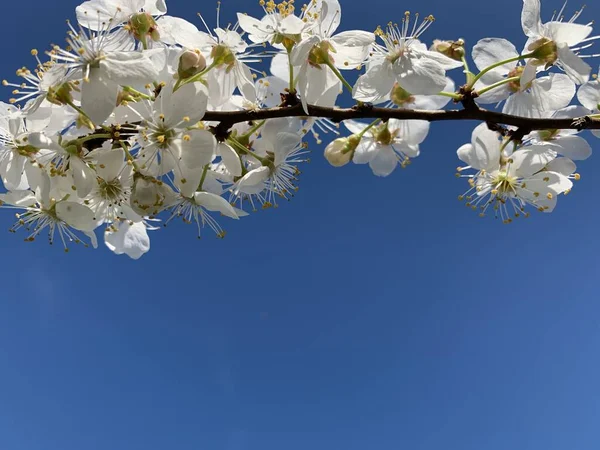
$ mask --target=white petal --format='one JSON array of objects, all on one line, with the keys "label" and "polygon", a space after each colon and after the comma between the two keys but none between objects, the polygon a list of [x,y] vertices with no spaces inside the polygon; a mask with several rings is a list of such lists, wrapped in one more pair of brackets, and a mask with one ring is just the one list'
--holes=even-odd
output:
[{"label": "white petal", "polygon": [[118,224],[118,231],[105,233],[105,243],[107,247],[117,255],[125,254],[131,258],[136,260],[149,251],[150,247],[150,240],[147,233],[146,227],[143,222],[135,222],[132,224],[128,221],[124,221]]},{"label": "white petal", "polygon": [[592,148],[586,139],[573,135],[569,136],[563,136],[548,143],[556,152],[573,160],[584,160],[589,158],[592,154]]},{"label": "white petal", "polygon": [[296,66],[300,66],[305,63],[311,50],[320,40],[318,36],[311,36],[306,39],[303,39],[300,43],[296,45],[292,51],[291,56],[291,61],[292,65]]},{"label": "white petal", "polygon": [[242,169],[241,162],[240,158],[233,148],[227,144],[223,143],[218,143],[218,153],[221,157],[225,166],[230,174],[235,177],[239,177],[242,173]]},{"label": "white petal", "polygon": [[591,67],[576,54],[565,44],[558,46],[558,54],[561,66],[565,72],[575,83],[580,84],[585,83],[589,78],[591,71]]},{"label": "white petal", "polygon": [[404,89],[413,94],[436,94],[440,92],[446,84],[445,70],[439,63],[432,58],[427,57],[429,52],[425,52],[416,56],[412,54],[401,57],[397,60],[393,67],[397,80]]},{"label": "white petal", "polygon": [[335,66],[340,69],[346,69],[351,70],[363,64],[369,54],[371,47],[375,40],[375,35],[368,31],[346,31],[338,34],[331,39],[335,49]]},{"label": "white petal", "polygon": [[289,35],[296,35],[301,33],[305,26],[304,21],[297,16],[292,14],[286,17],[282,20],[280,24],[279,29],[282,34]]},{"label": "white petal", "polygon": [[565,44],[570,47],[575,46],[590,35],[593,30],[591,26],[567,22],[552,21],[544,24],[544,31],[545,35],[558,44]]},{"label": "white petal", "polygon": [[208,192],[198,192],[194,195],[194,199],[196,203],[209,211],[217,211],[226,216],[234,219],[238,219],[239,217],[230,203],[222,197]]},{"label": "white petal", "polygon": [[56,213],[58,217],[72,227],[82,231],[92,231],[96,226],[96,222],[94,219],[94,214],[91,209],[78,203],[66,201],[61,201],[56,204]]},{"label": "white petal", "polygon": [[397,166],[398,162],[398,158],[396,154],[390,146],[382,146],[380,149],[369,163],[369,165],[375,175],[383,177],[390,175],[394,171]]},{"label": "white petal", "polygon": [[368,163],[374,159],[379,151],[381,147],[374,141],[370,139],[365,139],[363,138],[357,147],[354,153],[353,160],[354,164],[364,164]]},{"label": "white petal", "polygon": [[[473,48],[472,53],[473,60],[480,71],[500,61],[511,59],[519,55],[519,53],[514,45],[509,41],[505,39],[495,38],[488,38],[480,40]],[[517,62],[513,62],[504,64],[496,68],[491,71],[502,75],[506,75],[516,67]]]},{"label": "white petal", "polygon": [[383,102],[389,99],[390,92],[395,82],[395,75],[390,64],[387,60],[383,60],[380,64],[372,65],[367,72],[359,77],[353,89],[353,98],[359,101],[374,103],[375,104]]},{"label": "white petal", "polygon": [[276,167],[283,162],[291,152],[297,148],[301,143],[301,137],[299,134],[286,132],[277,133],[276,144],[274,149],[275,157],[274,163]]},{"label": "white petal", "polygon": [[190,126],[201,120],[206,111],[208,102],[208,90],[204,84],[199,82],[184,84],[174,93],[172,84],[164,87],[156,101],[160,106],[160,111],[165,117],[165,127],[174,126],[181,123],[185,118],[189,119],[186,126]]},{"label": "white petal", "polygon": [[530,37],[536,37],[542,34],[541,9],[540,0],[524,0],[524,3],[521,17],[522,27],[525,34]]},{"label": "white petal", "polygon": [[575,173],[577,168],[575,163],[569,158],[561,157],[563,158],[557,158],[552,161],[546,166],[546,170],[553,172],[556,172],[567,177]]},{"label": "white petal", "polygon": [[234,192],[237,196],[239,193],[254,194],[261,192],[265,188],[264,184],[270,175],[270,171],[268,167],[262,166],[249,172],[240,179],[235,185]]},{"label": "white petal", "polygon": [[543,111],[555,111],[563,108],[569,105],[575,94],[576,89],[574,83],[567,75],[558,73],[553,73],[548,76],[539,78],[533,82],[530,90],[534,98],[535,108]]},{"label": "white petal", "polygon": [[398,137],[409,144],[414,145],[421,144],[426,138],[430,128],[430,124],[428,121],[418,120],[401,120],[391,119],[388,123],[388,127],[390,131],[399,130]]},{"label": "white petal", "polygon": [[214,40],[206,33],[199,31],[197,27],[191,23],[183,19],[169,16],[162,16],[157,21],[158,28],[162,42],[171,45],[177,44],[190,49],[199,49],[204,51],[208,50],[210,46],[214,44]]},{"label": "white petal", "polygon": [[121,4],[114,0],[91,0],[83,3],[76,8],[76,14],[78,22],[82,26],[92,30],[98,30],[105,29],[108,23],[115,27],[128,20],[130,15],[138,11],[132,9],[126,4]]},{"label": "white petal", "polygon": [[101,125],[112,113],[116,106],[119,88],[118,84],[103,77],[100,69],[92,69],[90,72],[89,81],[84,81],[81,85],[81,107],[92,121],[95,125]]},{"label": "white petal", "polygon": [[184,165],[191,169],[202,168],[213,161],[216,155],[217,142],[213,134],[206,130],[188,131],[189,140],[183,140],[181,144],[181,158]]},{"label": "white petal", "polygon": [[[273,20],[259,20],[246,14],[237,13],[237,17],[240,28],[244,31],[249,34],[249,38],[252,42],[260,44],[268,41],[273,34],[275,30],[271,28],[270,32],[264,31],[269,27],[273,27]],[[271,19],[272,15],[267,15],[264,19]]]},{"label": "white petal", "polygon": [[500,162],[500,143],[498,134],[490,130],[484,122],[475,128],[472,135],[472,146],[469,153],[465,153],[464,149],[459,157],[465,162],[475,169],[480,170],[485,170],[490,171],[498,169]]},{"label": "white petal", "polygon": [[590,110],[598,110],[600,102],[600,81],[596,79],[587,82],[582,85],[578,90],[577,97],[580,103],[585,107]]},{"label": "white petal", "polygon": [[110,52],[100,62],[100,66],[104,71],[107,78],[118,84],[123,85],[147,84],[158,80],[158,73],[155,66],[146,54],[138,52]]},{"label": "white petal", "polygon": [[103,154],[98,157],[97,160],[96,173],[104,180],[108,181],[116,179],[121,173],[125,165],[125,152],[121,149],[117,148]]},{"label": "white petal", "polygon": [[512,163],[508,166],[508,174],[524,178],[529,177],[540,171],[550,162],[557,157],[555,152],[547,146],[539,145],[533,145],[514,152],[511,156]]},{"label": "white petal", "polygon": [[26,207],[31,206],[36,204],[36,198],[34,194],[29,190],[23,190],[15,191],[17,190],[4,193],[0,193],[0,201],[7,204],[15,206]]},{"label": "white petal", "polygon": [[96,172],[92,169],[78,157],[70,157],[70,170],[72,174],[77,191],[77,195],[81,198],[86,197],[92,190],[96,182]]}]

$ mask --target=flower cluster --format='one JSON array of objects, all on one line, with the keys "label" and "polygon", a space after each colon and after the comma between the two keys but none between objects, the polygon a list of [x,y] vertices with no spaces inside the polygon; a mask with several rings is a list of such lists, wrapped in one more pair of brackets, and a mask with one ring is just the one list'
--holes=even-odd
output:
[{"label": "flower cluster", "polygon": [[[222,28],[218,18],[213,28],[200,16],[203,30],[184,19],[168,15],[164,0],[88,0],[76,8],[77,23],[67,22],[65,46],[52,45],[46,52],[31,51],[36,67],[18,69],[17,80],[1,82],[13,91],[8,103],[0,103],[0,174],[5,190],[0,196],[0,206],[18,210],[12,231],[26,229],[25,241],[32,241],[42,233],[67,251],[73,243],[96,246],[99,229],[109,250],[137,259],[150,249],[149,231],[178,218],[194,225],[199,238],[207,225],[218,237],[224,237],[223,219],[239,219],[258,209],[270,208],[295,195],[302,163],[307,161],[309,135],[320,145],[323,134],[334,135],[323,154],[330,165],[367,164],[375,175],[384,177],[418,157],[431,125],[424,110],[442,110],[451,100],[477,113],[484,104],[501,105],[502,117],[523,118],[524,127],[484,123],[473,130],[472,142],[457,150],[463,164],[456,175],[467,178],[470,188],[459,198],[483,216],[492,214],[507,223],[534,210],[552,212],[560,195],[569,193],[578,177],[574,161],[589,158],[592,149],[576,128],[548,129],[532,126],[539,119],[593,119],[600,114],[600,83],[584,59],[595,56],[586,52],[596,38],[590,24],[577,24],[581,11],[566,21],[562,10],[548,22],[542,23],[540,0],[524,0],[522,18],[525,43],[522,52],[506,39],[486,38],[474,45],[471,55],[478,72],[470,71],[463,39],[422,41],[436,19],[406,12],[395,22],[371,31],[339,31],[342,14],[338,0],[310,0],[297,8],[293,0],[260,0],[261,18],[238,12],[236,25]],[[354,99],[356,111],[374,111],[373,104],[382,104],[387,111],[420,111],[420,115],[402,120],[372,114],[373,121],[343,120],[343,126],[312,110],[335,112],[344,89]],[[447,72],[462,67],[466,83],[458,90]],[[343,73],[364,70],[352,86]],[[270,75],[263,70],[268,60]]]}]

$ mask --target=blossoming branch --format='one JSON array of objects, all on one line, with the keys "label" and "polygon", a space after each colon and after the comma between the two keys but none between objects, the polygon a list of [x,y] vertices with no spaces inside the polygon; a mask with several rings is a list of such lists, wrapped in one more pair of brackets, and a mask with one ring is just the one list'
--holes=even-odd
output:
[{"label": "blossoming branch", "polygon": [[[111,251],[138,259],[151,248],[148,232],[177,219],[194,225],[199,238],[207,226],[219,237],[226,236],[221,221],[241,218],[258,209],[270,208],[296,192],[300,165],[307,160],[309,138],[325,144],[324,157],[335,168],[351,163],[368,165],[374,175],[384,177],[407,165],[424,150],[431,123],[443,120],[478,120],[470,141],[456,151],[462,164],[456,173],[469,184],[459,198],[481,216],[493,216],[507,223],[533,212],[552,213],[560,196],[569,193],[579,178],[574,161],[590,158],[592,149],[581,133],[587,130],[600,137],[600,84],[586,60],[598,56],[589,51],[595,39],[591,24],[578,24],[582,9],[567,19],[564,8],[543,23],[540,0],[524,0],[521,24],[525,36],[521,50],[503,38],[483,38],[470,49],[475,67],[470,68],[463,39],[426,41],[435,19],[407,12],[390,24],[372,31],[340,30],[342,11],[338,0],[312,0],[298,8],[293,0],[279,2],[261,0],[253,14],[238,13],[236,25],[222,28],[218,16],[213,28],[200,14],[197,24],[167,14],[165,0],[90,0],[76,7],[77,22],[67,24],[66,46],[53,46],[44,52],[31,51],[36,67],[16,70],[17,79],[1,82],[12,90],[11,99],[0,107],[0,176],[6,192],[0,194],[1,207],[19,210],[12,231],[25,230],[25,241],[34,241],[42,232],[68,250],[71,244],[97,245],[97,230],[101,230],[105,244]],[[359,71],[357,82],[351,85],[344,73]],[[343,109],[337,105],[346,95],[355,105]],[[270,74],[263,71],[267,59]],[[456,81],[447,74],[456,71]]]}]

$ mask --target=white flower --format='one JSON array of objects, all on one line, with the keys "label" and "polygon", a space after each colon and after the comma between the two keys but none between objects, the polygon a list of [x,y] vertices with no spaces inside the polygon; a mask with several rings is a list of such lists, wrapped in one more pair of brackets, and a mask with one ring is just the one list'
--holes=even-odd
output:
[{"label": "white flower", "polygon": [[[539,144],[544,145],[559,154],[571,160],[584,160],[589,158],[592,154],[592,148],[587,140],[577,135],[579,131],[572,129],[539,130],[532,133],[524,140],[524,144]],[[590,112],[581,106],[572,105],[562,109],[552,114],[549,118],[556,119],[573,119],[587,115]]]},{"label": "white flower", "polygon": [[72,181],[70,192],[75,191],[80,198],[86,197],[92,190],[96,182],[96,173],[90,166],[94,161],[84,148],[73,141],[67,140],[63,140],[59,135],[60,144],[48,137],[38,133],[29,136],[29,143],[35,147],[48,150],[36,156],[37,163],[43,167],[51,177],[60,179],[67,176],[67,180]]},{"label": "white flower", "polygon": [[528,60],[527,68],[523,73],[521,83],[526,85],[535,77],[536,67],[543,66],[558,65],[576,84],[581,84],[587,81],[591,72],[590,66],[583,61],[580,51],[589,47],[589,43],[599,36],[589,37],[593,30],[591,26],[573,23],[581,14],[582,8],[567,22],[562,21],[564,8],[547,23],[541,23],[541,5],[540,0],[524,0],[521,20],[523,31],[529,38],[526,45],[526,52],[531,53],[534,58]]},{"label": "white flower", "polygon": [[[390,102],[385,106],[390,107],[395,107],[399,109],[435,110],[442,109],[448,104],[451,99],[449,97],[440,95],[424,95],[412,94],[401,87],[400,84],[396,82],[387,98]],[[453,80],[448,77],[446,79],[446,84],[443,89],[444,92],[455,92],[455,84]]]},{"label": "white flower", "polygon": [[235,219],[240,219],[234,207],[226,200],[220,196],[209,192],[202,191],[196,192],[189,198],[181,193],[178,195],[174,205],[171,210],[172,216],[167,220],[166,225],[175,217],[180,217],[184,222],[190,224],[196,222],[199,239],[201,236],[201,229],[207,225],[216,233],[217,237],[221,238],[225,237],[225,233],[219,224],[208,212],[218,212],[225,216]]},{"label": "white flower", "polygon": [[[418,120],[404,121],[392,119],[388,122],[370,128],[363,136],[354,153],[353,160],[355,164],[368,164],[375,175],[383,177],[390,175],[396,168],[399,163],[403,168],[410,164],[410,159],[420,155],[419,144],[425,140],[429,130],[429,122]],[[343,123],[353,134],[361,134],[368,125],[352,120],[348,120]]]},{"label": "white flower", "polygon": [[53,102],[61,104],[62,100],[60,97],[60,88],[68,81],[67,76],[68,68],[64,65],[60,64],[56,64],[52,61],[43,63],[39,59],[37,50],[33,49],[31,53],[35,58],[37,63],[36,68],[33,72],[25,67],[17,70],[16,74],[23,79],[23,82],[18,84],[9,82],[5,80],[2,81],[3,86],[8,86],[16,88],[12,92],[16,97],[10,99],[10,103],[24,102],[29,100],[24,111],[29,112],[35,112],[44,100],[48,99]]},{"label": "white flower", "polygon": [[[36,172],[40,170],[32,165],[38,155],[42,154],[41,150],[54,145],[42,132],[27,129],[22,113],[16,107],[0,102],[0,174],[5,187],[9,190],[24,190],[30,188],[27,173]],[[31,121],[31,125],[40,125],[34,121]]]},{"label": "white flower", "polygon": [[212,40],[210,55],[215,68],[208,73],[208,80],[211,103],[218,106],[229,100],[237,87],[242,95],[248,100],[252,102],[256,101],[256,95],[253,76],[247,63],[260,62],[260,59],[253,56],[247,52],[249,47],[237,31],[218,28],[215,30],[215,35],[211,36]]},{"label": "white flower", "polygon": [[[566,74],[553,74],[532,80],[527,84],[522,84],[522,78],[516,79],[482,94],[477,99],[477,103],[498,103],[506,99],[502,112],[523,117],[541,117],[542,113],[547,111],[552,112],[565,107],[569,104],[575,94],[575,85]],[[481,39],[474,47],[472,54],[475,63],[479,70],[483,70],[495,63],[517,57],[519,54],[513,44],[504,39],[492,38]],[[504,64],[491,70],[475,85],[475,89],[479,90],[508,78],[514,78],[521,77],[526,67],[516,62]]]},{"label": "white flower", "polygon": [[143,13],[149,14],[152,16],[160,16],[167,13],[167,8],[164,0],[90,0],[84,2],[76,8],[76,12],[78,23],[89,29],[97,31],[103,29],[108,22],[114,27],[123,25],[131,20],[132,16]]},{"label": "white flower", "polygon": [[[147,102],[147,111],[140,115],[143,121],[138,138],[139,151],[136,157],[142,173],[157,177],[164,175],[177,167],[180,158],[193,158],[197,155],[201,159],[214,153],[214,141],[209,141],[205,147],[204,133],[195,132],[188,134],[184,134],[185,129],[194,125],[204,116],[207,107],[208,93],[206,86],[200,82],[185,84],[175,91],[173,83],[163,87],[159,95],[154,102]],[[190,159],[191,169],[198,166]],[[182,153],[182,147],[191,147],[191,149]],[[196,144],[200,145],[200,149],[192,150]]]},{"label": "white flower", "polygon": [[[301,88],[303,93],[302,100],[308,105],[327,107],[334,107],[343,87],[339,78],[330,70],[308,64],[306,75]],[[257,87],[258,98],[265,97],[271,101],[265,106],[276,106],[281,103],[281,94],[289,87],[289,82],[284,80],[289,74],[289,61],[287,55],[280,53],[273,57],[271,64],[271,72],[273,76],[265,78],[263,87]],[[322,144],[317,130],[327,133],[331,132],[338,134],[339,125],[326,118],[307,117],[303,129],[305,133],[311,132],[318,144]],[[294,73],[298,73],[300,67],[294,67]]]},{"label": "white flower", "polygon": [[94,232],[95,224],[92,211],[82,204],[65,199],[57,200],[50,198],[50,182],[48,178],[44,186],[39,189],[34,193],[28,190],[22,191],[14,191],[4,194],[0,194],[0,204],[8,204],[17,209],[23,209],[23,213],[17,214],[17,221],[11,230],[15,232],[22,228],[30,232],[25,241],[33,241],[42,231],[47,230],[50,244],[54,243],[57,234],[67,252],[69,243],[82,243],[75,231],[81,231],[91,239],[93,247],[97,248],[97,242]]},{"label": "white flower", "polygon": [[[580,103],[594,114],[598,114],[600,111],[600,82],[598,79],[594,79],[582,84],[577,93],[577,97]],[[600,130],[592,130],[592,132],[596,137],[600,137]]]},{"label": "white flower", "polygon": [[293,66],[298,66],[297,76],[297,88],[305,111],[307,111],[309,89],[320,96],[332,87],[327,77],[319,76],[319,73],[311,68],[326,71],[331,70],[323,66],[330,66],[342,70],[351,70],[361,66],[366,59],[375,40],[374,34],[369,32],[357,30],[347,31],[335,34],[341,13],[340,4],[335,0],[324,0],[313,4],[316,11],[312,12],[310,8],[305,11],[304,18],[312,18],[312,23],[305,32],[302,40],[291,52],[290,61]]},{"label": "white flower", "polygon": [[132,211],[129,205],[133,179],[132,166],[126,163],[124,150],[120,149],[111,149],[100,154],[96,159],[96,183],[83,203],[94,212],[94,217],[99,223],[113,223],[124,218],[131,220],[137,219],[141,220],[137,214]]},{"label": "white flower", "polygon": [[77,20],[81,26],[96,31],[101,30],[108,26],[114,33],[118,33],[121,38],[128,41],[126,48],[132,51],[136,46],[136,42],[140,42],[143,48],[148,48],[160,40],[159,28],[155,19],[165,14],[167,10],[164,0],[89,0],[80,5],[76,9]]},{"label": "white flower", "polygon": [[134,260],[138,259],[150,250],[150,240],[147,232],[148,226],[142,221],[135,222],[130,220],[116,221],[112,227],[105,231],[105,245],[113,252],[118,255],[125,254]]},{"label": "white flower", "polygon": [[546,146],[540,145],[533,145],[517,149],[510,156],[502,149],[511,143],[502,143],[497,133],[488,129],[486,124],[481,124],[473,131],[472,142],[459,148],[457,152],[459,159],[468,165],[458,169],[461,172],[472,168],[477,172],[473,175],[466,175],[472,188],[458,198],[467,201],[467,205],[484,216],[491,206],[495,216],[501,218],[505,224],[512,222],[513,217],[528,216],[526,206],[530,205],[541,212],[552,212],[556,205],[558,195],[571,190],[572,184],[568,176],[552,170],[552,162],[556,157],[556,152]]},{"label": "white flower", "polygon": [[417,26],[418,14],[415,19],[415,24],[412,28],[410,16],[408,11],[403,18],[401,28],[390,24],[385,31],[380,28],[375,34],[383,40],[383,45],[376,43],[373,48],[373,53],[367,65],[367,72],[359,77],[353,91],[353,96],[356,100],[374,103],[380,103],[386,100],[394,84],[398,83],[403,89],[412,94],[430,95],[439,93],[446,85],[446,70],[462,66],[461,62],[453,60],[437,52],[428,50],[426,45],[419,41],[419,37],[427,30],[434,20],[433,16],[426,17],[422,23]]},{"label": "white flower", "polygon": [[246,43],[237,31],[237,26],[232,29],[224,29],[219,26],[220,6],[217,16],[217,28],[211,31],[202,18],[208,33],[199,31],[194,25],[182,19],[171,17],[163,17],[158,20],[161,32],[161,40],[172,45],[177,44],[189,49],[197,49],[207,56],[208,71],[207,78],[212,106],[219,106],[228,101],[237,87],[247,101],[256,102],[256,97],[252,73],[247,63],[256,63],[262,60],[250,53],[251,46]]},{"label": "white flower", "polygon": [[306,25],[302,19],[294,15],[294,9],[293,2],[279,8],[271,0],[263,8],[265,12],[265,16],[260,20],[245,14],[238,13],[237,16],[240,28],[245,31],[248,35],[249,40],[257,44],[269,42],[273,44],[281,44],[285,38],[296,40],[298,36],[302,33]]},{"label": "white flower", "polygon": [[157,79],[158,73],[154,65],[145,52],[119,51],[123,48],[123,43],[106,29],[96,32],[76,31],[69,23],[70,31],[67,41],[70,47],[69,51],[56,46],[49,54],[54,60],[64,62],[65,66],[79,75],[82,81],[81,86],[81,107],[87,115],[96,125],[100,125],[106,120],[116,107],[119,90],[121,85],[144,85]]},{"label": "white flower", "polygon": [[302,143],[297,121],[285,119],[272,119],[263,127],[260,138],[254,141],[252,156],[246,157],[250,170],[231,187],[232,199],[240,202],[240,208],[246,198],[255,210],[255,198],[265,209],[277,205],[277,197],[288,199],[298,189],[296,185],[300,172],[296,165],[306,161],[302,156],[306,152],[306,148]]}]

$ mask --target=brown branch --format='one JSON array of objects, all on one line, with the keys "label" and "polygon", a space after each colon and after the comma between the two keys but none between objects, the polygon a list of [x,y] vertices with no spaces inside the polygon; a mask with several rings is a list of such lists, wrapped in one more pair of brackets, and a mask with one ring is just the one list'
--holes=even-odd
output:
[{"label": "brown branch", "polygon": [[308,105],[308,116],[299,104],[294,106],[269,108],[257,110],[231,111],[208,111],[202,120],[220,122],[222,128],[228,128],[237,123],[260,120],[289,117],[318,117],[327,118],[335,122],[339,122],[351,119],[374,119],[379,118],[383,120],[395,119],[406,120],[422,120],[431,122],[469,120],[485,122],[489,124],[514,126],[524,130],[531,131],[549,129],[574,129],[578,130],[591,129],[600,129],[600,121],[587,116],[573,119],[534,119],[505,114],[471,106],[470,108],[459,110],[418,110],[383,108],[365,105],[342,109]]}]

